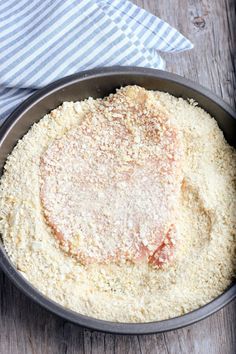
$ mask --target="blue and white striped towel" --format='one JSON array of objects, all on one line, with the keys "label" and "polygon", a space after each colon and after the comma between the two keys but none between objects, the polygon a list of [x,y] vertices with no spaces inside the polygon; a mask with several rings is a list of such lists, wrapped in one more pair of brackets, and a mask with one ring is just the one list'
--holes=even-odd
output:
[{"label": "blue and white striped towel", "polygon": [[118,65],[131,65],[164,69],[165,64],[157,51],[170,52],[177,52],[193,48],[191,42],[184,37],[180,33],[163,21],[127,0],[0,0],[0,120],[4,119],[16,106],[37,89],[57,79],[77,72],[96,67]]}]

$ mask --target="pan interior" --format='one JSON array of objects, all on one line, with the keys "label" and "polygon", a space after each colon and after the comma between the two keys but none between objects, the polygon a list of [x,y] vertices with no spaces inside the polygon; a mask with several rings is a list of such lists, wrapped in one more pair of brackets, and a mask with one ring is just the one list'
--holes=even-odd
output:
[{"label": "pan interior", "polygon": [[[201,107],[215,117],[227,140],[231,145],[236,146],[236,120],[229,111],[226,106],[220,104],[221,100],[213,100],[204,93],[189,86],[187,80],[185,86],[182,82],[177,82],[175,77],[169,76],[165,78],[158,74],[148,75],[137,70],[137,73],[125,71],[121,72],[106,72],[96,75],[76,77],[53,84],[51,88],[43,90],[30,99],[12,115],[0,131],[0,168],[2,169],[8,155],[12,150],[16,143],[29,129],[33,123],[37,121],[47,113],[58,106],[64,101],[71,101],[82,100],[89,97],[97,98],[105,96],[123,86],[136,84],[147,89],[160,90],[185,99],[192,98],[198,102]],[[148,333],[162,330],[178,328],[181,325],[189,324],[208,315],[213,312],[212,307],[207,310],[207,306],[193,312],[194,316],[188,319],[183,323],[182,318],[178,324],[173,318],[166,326],[167,321],[160,321],[157,328],[153,322],[149,328],[148,324],[143,324],[141,330],[135,325],[128,325],[124,332],[125,325],[122,330],[120,324],[112,328],[110,323],[107,328],[104,321],[99,321],[81,316],[81,318],[85,318],[85,322],[79,318],[79,314],[68,315],[72,311],[59,310],[60,306],[56,305],[52,305],[53,302],[47,300],[47,305],[42,297],[36,295],[36,300],[48,308],[66,318],[89,327],[104,330],[120,333]],[[4,251],[1,249],[1,262],[5,264],[4,268],[14,279],[16,270],[12,267]],[[18,277],[15,281],[23,289],[25,281]],[[32,296],[31,288],[29,284],[24,290]],[[236,286],[232,285],[230,289],[232,298],[232,288],[236,294]],[[198,311],[205,309],[204,314]],[[89,322],[94,320],[94,324]],[[182,317],[190,315],[191,313]],[[159,326],[163,323],[162,327]]]}]

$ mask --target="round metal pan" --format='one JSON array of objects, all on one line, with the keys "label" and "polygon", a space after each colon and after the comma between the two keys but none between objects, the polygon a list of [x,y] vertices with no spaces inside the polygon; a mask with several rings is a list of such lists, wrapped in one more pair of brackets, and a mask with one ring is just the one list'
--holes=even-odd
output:
[{"label": "round metal pan", "polygon": [[[149,89],[165,91],[178,97],[192,98],[198,102],[201,107],[215,117],[227,140],[231,145],[236,146],[236,116],[232,109],[222,100],[206,89],[182,77],[161,71],[150,69],[131,67],[113,67],[97,69],[73,75],[59,80],[38,91],[24,102],[13,112],[0,129],[0,168],[2,173],[5,160],[19,139],[28,131],[30,127],[47,113],[58,106],[64,101],[82,100],[90,96],[96,98],[105,96],[122,86],[135,84]],[[146,323],[118,323],[101,320],[79,314],[63,307],[44,296],[28,282],[24,278],[17,270],[10,260],[5,251],[2,242],[0,242],[0,266],[13,283],[32,299],[47,309],[67,320],[88,328],[118,334],[144,334],[160,332],[176,329],[196,322],[214,313],[232,300],[236,295],[236,283],[232,284],[223,294],[206,305],[196,310],[182,316],[166,320]]]}]

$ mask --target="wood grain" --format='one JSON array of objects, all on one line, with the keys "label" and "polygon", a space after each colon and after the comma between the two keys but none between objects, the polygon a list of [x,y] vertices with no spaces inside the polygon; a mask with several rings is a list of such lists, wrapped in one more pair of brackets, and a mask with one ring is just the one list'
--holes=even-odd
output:
[{"label": "wood grain", "polygon": [[[51,314],[30,300],[11,284],[11,282],[0,272],[0,354],[38,354],[83,353],[88,354],[111,353],[124,354],[128,353],[169,354],[236,354],[236,300],[214,315],[192,326],[163,334],[142,336],[117,336],[85,330],[67,322]],[[215,1],[203,0],[135,0],[133,2],[145,8],[167,21],[182,32],[194,43],[195,47],[192,51],[180,54],[164,55],[167,62],[167,70],[174,72],[198,82],[209,88],[223,98],[233,106],[235,106],[235,99],[236,33],[234,29],[236,17],[236,4],[234,0],[219,0]]]}]

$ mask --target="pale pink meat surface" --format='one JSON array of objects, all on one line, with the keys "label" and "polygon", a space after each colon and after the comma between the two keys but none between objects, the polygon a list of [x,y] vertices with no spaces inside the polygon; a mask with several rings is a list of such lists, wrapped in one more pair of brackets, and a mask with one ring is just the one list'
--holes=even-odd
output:
[{"label": "pale pink meat surface", "polygon": [[45,217],[54,234],[66,252],[78,258],[81,263],[86,264],[94,262],[101,263],[130,261],[135,262],[144,261],[160,266],[173,258],[176,241],[176,221],[181,181],[181,144],[176,129],[171,122],[168,113],[161,108],[150,93],[139,87],[127,87],[116,94],[98,102],[95,109],[87,114],[82,123],[51,143],[41,159],[41,187],[40,194]]}]

